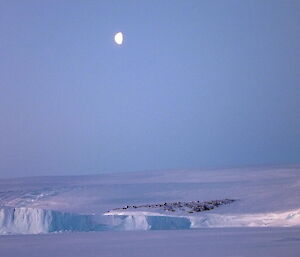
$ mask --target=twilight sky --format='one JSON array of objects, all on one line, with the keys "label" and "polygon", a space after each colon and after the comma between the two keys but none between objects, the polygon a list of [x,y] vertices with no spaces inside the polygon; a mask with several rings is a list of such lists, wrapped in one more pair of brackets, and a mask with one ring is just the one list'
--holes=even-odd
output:
[{"label": "twilight sky", "polygon": [[[0,177],[83,174],[124,171],[216,167],[248,165],[297,163],[300,159],[300,0],[199,1],[107,0],[42,0],[0,0]],[[113,37],[118,30],[125,34],[124,45],[118,46],[113,42]]]}]

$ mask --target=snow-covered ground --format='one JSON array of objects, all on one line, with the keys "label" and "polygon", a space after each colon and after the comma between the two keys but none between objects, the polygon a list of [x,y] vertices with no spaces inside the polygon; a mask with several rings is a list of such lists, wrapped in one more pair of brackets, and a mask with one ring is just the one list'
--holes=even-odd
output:
[{"label": "snow-covered ground", "polygon": [[20,235],[0,236],[0,256],[3,257],[214,257],[218,256],[223,257],[299,257],[300,249],[300,228],[276,228],[211,228],[191,230],[169,230],[117,232],[110,231],[98,232],[85,232],[31,235]]},{"label": "snow-covered ground", "polygon": [[[292,166],[225,169],[138,172],[101,175],[97,176],[43,177],[8,179],[0,180],[0,234],[5,235],[0,237],[0,256],[19,256],[12,247],[28,247],[25,242],[30,241],[33,246],[47,239],[60,243],[65,241],[67,245],[82,239],[88,245],[99,240],[105,243],[90,247],[98,251],[111,251],[111,255],[107,252],[104,256],[154,256],[155,250],[148,251],[148,255],[139,255],[140,248],[154,246],[162,249],[157,256],[183,256],[178,249],[179,245],[175,241],[179,240],[189,249],[206,251],[206,255],[198,255],[192,252],[188,256],[215,256],[208,254],[207,240],[224,240],[224,243],[216,243],[231,253],[223,256],[248,256],[245,250],[236,255],[229,251],[236,242],[252,244],[265,250],[254,256],[266,256],[267,249],[276,248],[286,251],[290,245],[289,255],[277,255],[280,251],[271,256],[297,256],[294,251],[300,252],[300,195],[300,165]],[[237,201],[222,205],[210,210],[195,212],[178,209],[170,211],[169,208],[152,208],[152,206],[163,206],[163,203],[198,203],[222,199],[233,199]],[[117,238],[122,245],[120,248],[110,249],[109,247]],[[169,237],[175,242],[166,243],[164,248],[160,240],[164,241]],[[67,254],[65,256],[83,256],[81,255]],[[15,234],[40,234],[38,235],[17,235]],[[42,256],[32,253],[27,256]],[[139,230],[157,230],[143,232]],[[68,231],[63,234],[56,232]],[[64,256],[56,254],[51,256]],[[90,254],[87,256],[100,256]],[[124,206],[136,206],[128,208]],[[132,240],[136,240],[137,246]]]}]

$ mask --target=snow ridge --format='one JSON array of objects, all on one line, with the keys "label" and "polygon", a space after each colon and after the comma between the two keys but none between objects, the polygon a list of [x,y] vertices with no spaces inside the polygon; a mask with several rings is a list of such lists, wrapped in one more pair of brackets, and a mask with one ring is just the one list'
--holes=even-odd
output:
[{"label": "snow ridge", "polygon": [[196,216],[190,218],[191,222],[191,228],[216,227],[287,227],[300,226],[300,209],[281,212],[260,213],[250,214],[213,214],[213,213],[196,217]]}]

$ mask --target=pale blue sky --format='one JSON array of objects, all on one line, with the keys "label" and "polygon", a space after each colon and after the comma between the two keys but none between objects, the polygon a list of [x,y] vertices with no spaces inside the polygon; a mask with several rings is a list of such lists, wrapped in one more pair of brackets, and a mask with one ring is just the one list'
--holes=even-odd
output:
[{"label": "pale blue sky", "polygon": [[[60,175],[162,169],[174,169],[292,163],[300,162],[300,1],[281,0],[215,1],[144,1],[110,0],[104,1],[0,0],[0,177],[40,175]],[[122,31],[125,36],[124,46],[118,47],[113,41],[114,32]]]}]

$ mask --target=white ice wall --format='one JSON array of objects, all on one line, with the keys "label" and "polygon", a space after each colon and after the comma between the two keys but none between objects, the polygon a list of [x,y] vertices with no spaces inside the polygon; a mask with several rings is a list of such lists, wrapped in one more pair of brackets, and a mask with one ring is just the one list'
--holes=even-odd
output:
[{"label": "white ice wall", "polygon": [[276,226],[280,227],[293,226],[300,226],[300,209],[286,212],[268,213],[253,214],[225,215],[209,213],[197,216],[181,217],[169,216],[152,213],[128,213],[127,215],[123,213],[111,215],[83,215],[71,213],[67,213],[50,210],[20,207],[21,208],[3,207],[0,210],[0,234],[35,234],[62,231],[88,231],[111,230],[120,230],[124,231],[137,230],[157,230],[184,229],[208,227],[247,227]]},{"label": "white ice wall", "polygon": [[189,219],[185,217],[176,217],[160,215],[156,216],[157,215],[134,214],[136,215],[109,215],[111,218],[111,229],[116,230],[126,230],[124,231],[133,230],[161,230],[182,229],[190,229],[191,223]]},{"label": "white ice wall", "polygon": [[44,233],[49,232],[49,228],[51,223],[51,211],[41,210],[43,209],[23,208],[13,208],[5,207],[0,209],[0,234],[7,234],[12,233],[17,234],[22,233],[31,234]]},{"label": "white ice wall", "polygon": [[71,213],[67,213],[50,210],[20,207],[21,208],[3,207],[0,210],[0,234],[35,234],[62,231],[88,231],[111,230],[134,230],[183,229],[190,229],[191,223],[189,219],[184,217],[176,217],[157,215],[159,216],[142,214],[130,215],[113,215],[105,216],[83,215]]},{"label": "white ice wall", "polygon": [[49,210],[40,209],[34,208],[28,208],[22,207],[18,208],[6,207],[2,207],[0,210],[0,234],[35,234],[52,232],[57,231],[88,231],[97,229],[96,225],[93,223],[92,216],[74,214],[72,213],[66,213]]}]

